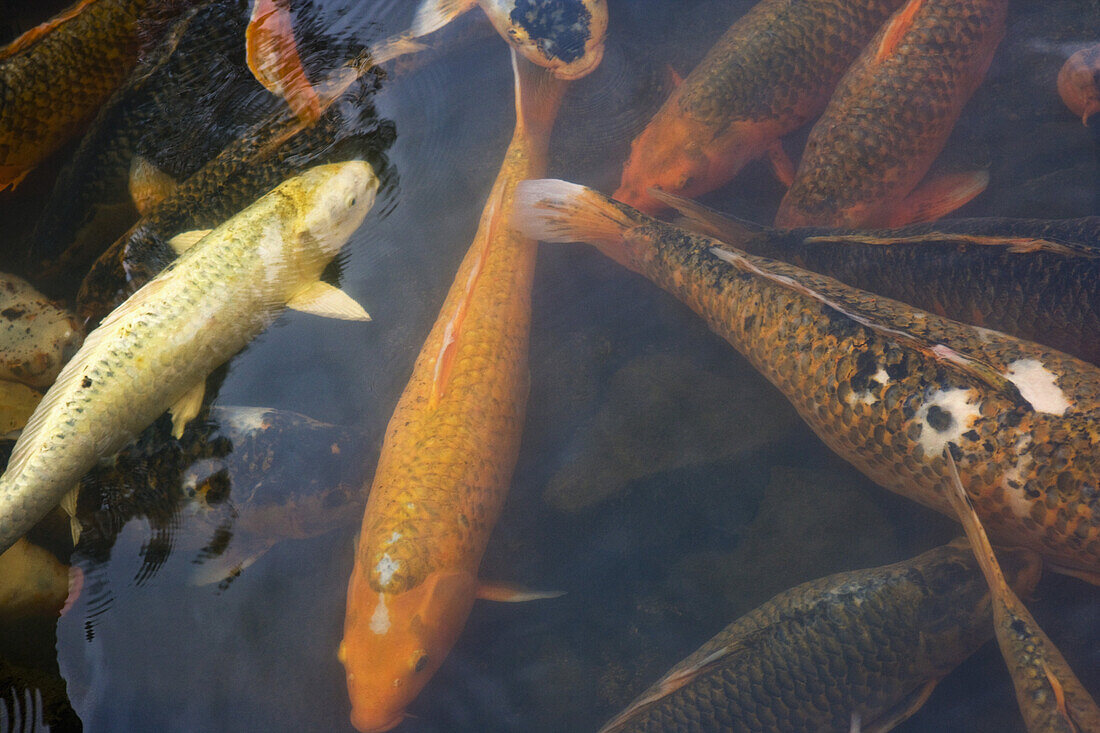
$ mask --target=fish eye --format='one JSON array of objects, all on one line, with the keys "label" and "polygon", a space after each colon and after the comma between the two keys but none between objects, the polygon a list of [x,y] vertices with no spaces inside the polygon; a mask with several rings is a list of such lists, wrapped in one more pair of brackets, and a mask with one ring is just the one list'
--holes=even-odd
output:
[{"label": "fish eye", "polygon": [[429,656],[426,652],[420,651],[419,655],[414,664],[414,672],[417,673],[421,672],[427,665],[429,660]]},{"label": "fish eye", "polygon": [[347,204],[349,208],[353,207],[356,205],[357,201],[357,197],[355,196],[351,196],[348,200]]}]

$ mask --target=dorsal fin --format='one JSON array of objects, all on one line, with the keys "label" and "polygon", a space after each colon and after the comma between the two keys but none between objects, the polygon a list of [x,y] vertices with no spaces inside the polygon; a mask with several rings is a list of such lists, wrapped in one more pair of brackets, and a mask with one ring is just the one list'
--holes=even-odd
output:
[{"label": "dorsal fin", "polygon": [[875,58],[875,62],[881,62],[895,51],[901,39],[911,27],[917,13],[923,5],[924,0],[910,0],[905,6],[891,17],[883,31],[883,36],[878,48]]}]

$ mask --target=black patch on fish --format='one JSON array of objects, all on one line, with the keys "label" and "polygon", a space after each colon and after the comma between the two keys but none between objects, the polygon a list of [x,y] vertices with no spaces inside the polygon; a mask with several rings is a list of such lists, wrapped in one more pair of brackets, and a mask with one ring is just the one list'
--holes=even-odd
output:
[{"label": "black patch on fish", "polygon": [[1023,414],[1018,410],[1013,410],[1004,414],[1003,423],[1006,427],[1013,428],[1017,427],[1022,420]]},{"label": "black patch on fish", "polygon": [[852,318],[843,312],[829,305],[825,305],[822,309],[822,314],[827,319],[828,323],[825,328],[825,332],[833,336],[839,341],[854,337],[861,332],[862,326]]},{"label": "black patch on fish", "polygon": [[743,328],[746,332],[751,330],[753,328],[756,319],[755,315],[749,315],[744,318],[743,324]]},{"label": "black patch on fish", "polygon": [[585,43],[591,37],[591,15],[581,0],[518,0],[510,14],[511,22],[525,30],[544,55],[570,63],[583,56]]},{"label": "black patch on fish", "polygon": [[92,380],[88,376],[84,376],[81,383],[81,388],[88,388],[92,386]]},{"label": "black patch on fish", "polygon": [[858,392],[865,392],[870,390],[872,378],[878,371],[878,363],[876,357],[872,352],[866,350],[859,353],[856,359],[856,371],[850,381],[850,385],[853,391]]},{"label": "black patch on fish", "polygon": [[1025,622],[1020,619],[1015,619],[1010,625],[1011,629],[1016,633],[1021,636],[1028,635],[1028,628]]},{"label": "black patch on fish", "polygon": [[908,363],[906,359],[902,358],[898,363],[885,365],[885,370],[888,376],[893,380],[901,380],[907,377],[909,373]]},{"label": "black patch on fish", "polygon": [[951,428],[954,423],[954,417],[948,412],[936,405],[932,405],[928,410],[926,416],[926,420],[929,425],[938,432],[942,433]]},{"label": "black patch on fish", "polygon": [[958,445],[953,442],[948,442],[947,447],[952,457],[956,461],[960,461],[963,455],[961,449]]},{"label": "black patch on fish", "polygon": [[962,434],[962,438],[963,437],[971,441],[975,441],[979,440],[980,436],[975,430],[972,429]]},{"label": "black patch on fish", "polygon": [[13,321],[23,316],[27,312],[23,309],[14,307],[10,307],[0,311],[0,315],[4,318]]}]

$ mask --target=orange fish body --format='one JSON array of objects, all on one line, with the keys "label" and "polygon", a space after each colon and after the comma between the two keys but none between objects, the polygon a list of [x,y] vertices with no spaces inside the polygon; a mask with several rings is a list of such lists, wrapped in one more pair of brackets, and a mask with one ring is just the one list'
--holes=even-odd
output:
[{"label": "orange fish body", "polygon": [[795,178],[780,206],[775,224],[782,228],[805,226],[870,227],[895,226],[938,218],[982,192],[987,180],[984,174],[960,174],[915,191],[943,147],[964,106],[983,79],[1005,30],[1006,0],[910,0],[877,34],[841,81],[825,112],[812,130]]},{"label": "orange fish body", "polygon": [[353,723],[360,731],[386,731],[404,719],[404,709],[439,667],[463,627],[477,593],[477,571],[491,531],[499,515],[518,454],[528,388],[528,350],[531,287],[536,255],[535,242],[516,233],[508,221],[516,183],[544,170],[548,136],[565,85],[516,58],[517,127],[470,249],[461,265],[438,318],[417,359],[410,380],[389,423],[364,516],[348,593],[345,631],[339,657],[346,667]]},{"label": "orange fish body", "polygon": [[732,179],[746,164],[770,151],[780,157],[780,165],[788,165],[778,146],[780,138],[810,121],[824,110],[832,90],[874,32],[904,0],[762,0],[733,25],[677,88],[634,142],[615,197],[647,213],[656,214],[666,206],[647,193],[653,187],[690,198],[704,194]]},{"label": "orange fish body", "polygon": [[123,81],[137,62],[138,49],[137,20],[150,0],[83,0],[50,21],[32,29],[0,51],[0,190],[17,185],[30,170],[80,130],[117,86]]}]

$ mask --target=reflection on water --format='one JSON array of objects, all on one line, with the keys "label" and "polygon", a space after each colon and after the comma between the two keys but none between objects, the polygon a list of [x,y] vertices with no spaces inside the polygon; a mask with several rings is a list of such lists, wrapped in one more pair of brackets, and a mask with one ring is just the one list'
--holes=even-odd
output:
[{"label": "reflection on water", "polygon": [[[363,483],[372,474],[384,428],[474,231],[513,128],[512,82],[506,46],[476,11],[438,35],[425,53],[395,62],[363,88],[357,108],[341,107],[340,126],[392,165],[391,189],[349,244],[334,277],[374,318],[366,325],[286,313],[209,384],[216,406],[176,444],[162,421],[129,452],[87,479],[79,508],[85,534],[70,561],[84,572],[83,591],[62,619],[32,618],[0,626],[0,683],[3,700],[33,701],[38,689],[52,730],[84,730],[351,730],[344,672],[336,658]],[[563,598],[518,605],[478,602],[455,649],[413,706],[401,730],[594,730],[728,622],[788,587],[825,574],[909,558],[959,534],[953,522],[873,486],[815,439],[783,397],[683,306],[585,247],[546,244],[540,249],[533,304],[530,399],[518,468],[480,572],[487,579],[568,592]],[[990,169],[990,187],[958,215],[1050,218],[1095,215],[1097,169],[1091,133],[1061,105],[1053,83],[1065,58],[1096,39],[1100,12],[1087,0],[1030,3],[1010,2],[1008,35],[934,170]],[[611,22],[603,64],[568,90],[551,144],[549,174],[612,192],[630,143],[672,88],[670,68],[683,76],[751,2],[608,0]],[[278,108],[245,78],[198,72],[184,97],[167,93],[188,60],[174,56],[140,97],[130,97],[109,143],[86,155],[89,167],[114,158],[115,193],[130,171],[117,163],[138,151],[178,180],[200,168],[203,144],[218,150]],[[902,731],[1024,730],[998,649],[987,645],[946,679]],[[295,2],[304,18],[307,68],[323,69],[410,25],[412,2]],[[1031,609],[1089,689],[1100,691],[1100,592],[1076,580],[1046,573]],[[3,271],[25,266],[14,258],[34,241],[36,259],[57,255],[39,220],[59,169],[83,161],[89,142],[67,147],[0,200],[6,236]],[[737,180],[701,199],[713,207],[758,222],[771,222],[783,192],[764,162],[754,162]],[[223,2],[201,7],[213,29],[244,27],[245,3]],[[258,434],[231,405],[264,405],[281,423]],[[63,553],[66,526],[59,518],[33,538]],[[72,301],[86,266],[54,281],[52,294]],[[297,171],[317,159],[292,149],[279,163]],[[135,126],[135,117],[170,103],[170,118]],[[228,45],[210,63],[240,65],[242,49]],[[112,240],[132,225],[136,211],[106,225]],[[786,142],[795,155],[806,138],[805,129]],[[74,211],[85,194],[69,188]]]}]

